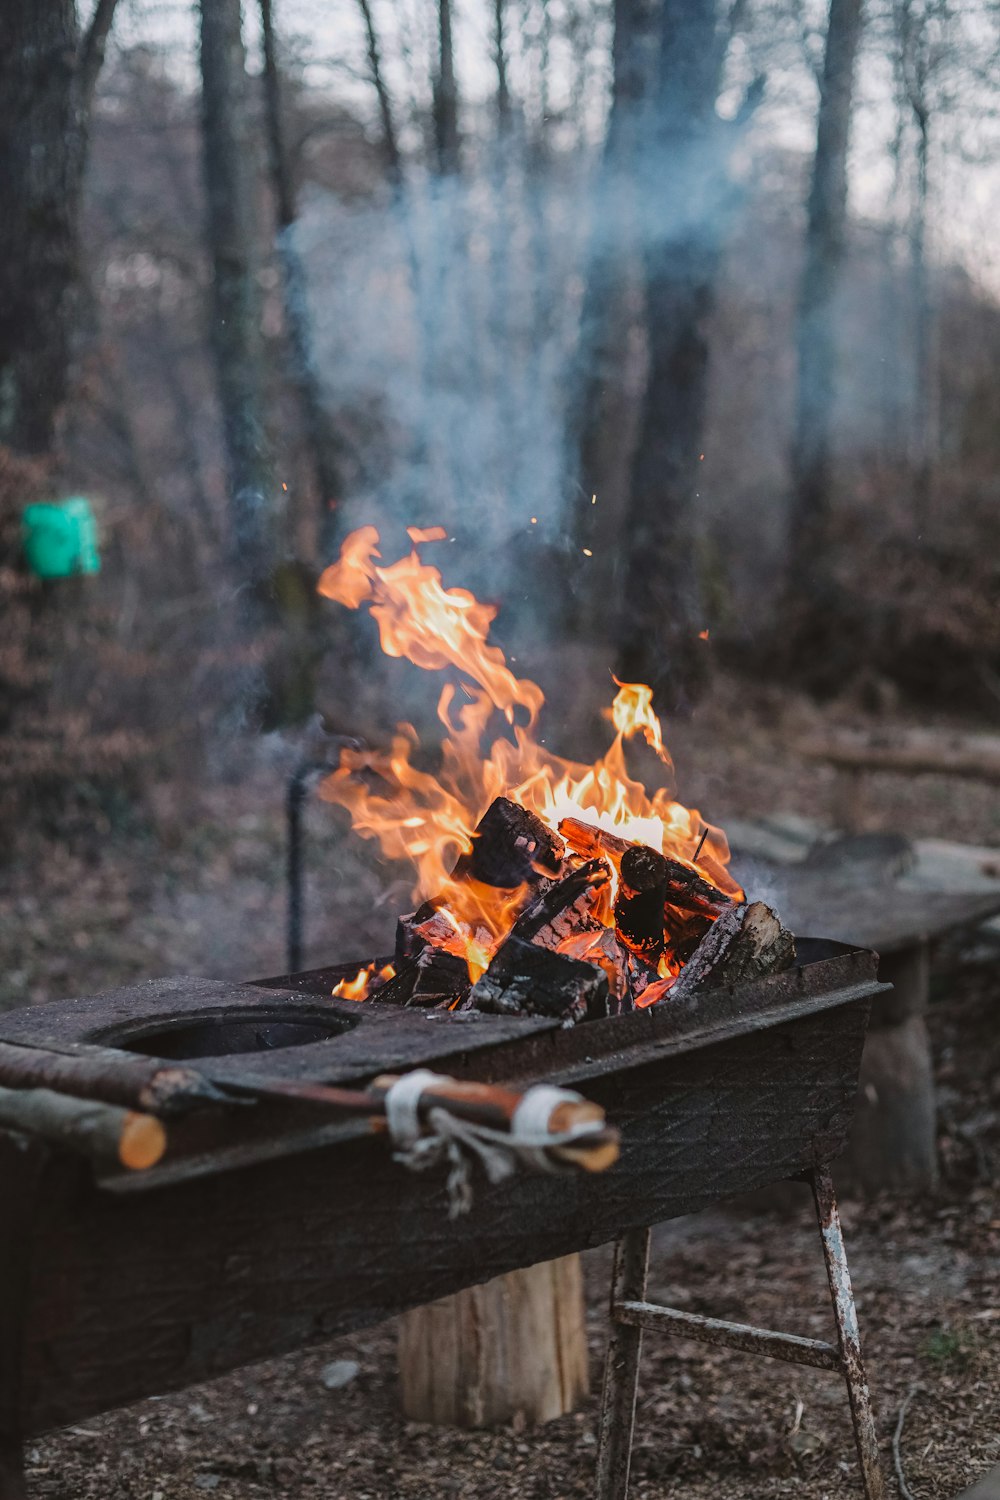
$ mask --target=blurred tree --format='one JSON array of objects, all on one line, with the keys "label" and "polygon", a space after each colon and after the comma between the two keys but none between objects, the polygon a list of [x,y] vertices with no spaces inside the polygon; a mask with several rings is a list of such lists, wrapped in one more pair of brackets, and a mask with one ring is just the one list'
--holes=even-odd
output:
[{"label": "blurred tree", "polygon": [[294,382],[313,467],[320,509],[319,548],[322,559],[331,556],[336,543],[336,514],[343,497],[343,451],[323,395],[312,346],[306,277],[293,233],[297,216],[296,191],[286,147],[281,79],[273,21],[272,0],[260,0],[264,68],[265,113],[269,147],[270,172],[277,227],[277,247],[282,276],[285,320]]},{"label": "blurred tree", "polygon": [[571,407],[569,441],[575,468],[571,526],[575,546],[592,554],[587,566],[579,566],[577,581],[568,601],[571,629],[599,637],[607,631],[607,620],[601,601],[615,596],[620,585],[620,542],[629,487],[629,472],[635,425],[635,331],[640,320],[641,306],[635,167],[654,70],[656,33],[660,0],[615,0],[611,101],[606,138],[596,186],[594,218],[581,319],[577,366],[579,385]]},{"label": "blurred tree", "polygon": [[735,200],[728,167],[738,135],[763,93],[763,77],[754,79],[733,122],[722,121],[715,110],[736,8],[721,23],[716,0],[662,0],[659,51],[648,138],[639,169],[645,278],[648,372],[631,477],[631,489],[624,533],[627,555],[619,633],[619,662],[624,676],[657,686],[672,698],[698,691],[708,661],[698,629],[703,624],[697,542],[697,493],[708,392],[708,320],[713,307],[720,259]]},{"label": "blurred tree", "polygon": [[201,0],[201,42],[203,161],[208,210],[207,232],[213,263],[214,311],[212,333],[227,461],[232,557],[240,579],[259,582],[266,577],[273,562],[279,529],[278,501],[270,464],[264,415],[265,378],[261,332],[262,307],[258,274],[258,232],[254,202],[256,153],[249,125],[245,55],[241,23],[241,0]]},{"label": "blurred tree", "polygon": [[797,400],[792,454],[793,492],[790,522],[790,589],[793,595],[818,598],[821,606],[828,587],[828,532],[831,503],[831,461],[836,369],[836,336],[834,305],[846,244],[848,178],[847,161],[856,59],[862,28],[862,0],[830,0],[811,187],[809,197],[804,269],[797,320]]},{"label": "blurred tree", "polygon": [[403,184],[402,158],[399,146],[393,104],[382,68],[380,43],[371,6],[370,0],[357,0],[365,30],[365,50],[370,79],[376,94],[388,175],[394,190],[398,193]]},{"label": "blurred tree", "polygon": [[458,94],[453,45],[451,0],[438,0],[438,65],[433,87],[433,116],[435,151],[438,171],[444,176],[458,171],[460,163],[460,141],[458,121]]},{"label": "blurred tree", "polygon": [[4,0],[0,8],[0,442],[28,455],[48,455],[52,450],[57,419],[67,394],[72,340],[77,313],[80,272],[79,226],[83,178],[86,166],[91,107],[117,0],[98,0],[84,30],[74,0]]}]

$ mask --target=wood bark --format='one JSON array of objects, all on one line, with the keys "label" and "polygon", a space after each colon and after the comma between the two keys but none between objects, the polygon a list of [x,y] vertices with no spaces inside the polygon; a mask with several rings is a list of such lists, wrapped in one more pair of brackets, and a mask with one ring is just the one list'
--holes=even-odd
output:
[{"label": "wood bark", "polygon": [[775,913],[761,901],[743,905],[732,906],[715,921],[684,967],[668,993],[668,1003],[675,1003],[693,999],[701,992],[727,985],[746,983],[791,967],[795,960],[795,943],[792,934],[784,928]]},{"label": "wood bark", "polygon": [[116,1164],[136,1170],[149,1168],[162,1158],[168,1144],[163,1124],[154,1117],[89,1099],[78,1099],[43,1088],[9,1089],[0,1087],[0,1127],[27,1135],[50,1144],[60,1145],[82,1154],[95,1163]]},{"label": "wood bark", "polygon": [[78,312],[81,274],[79,224],[91,105],[115,9],[115,0],[99,0],[86,33],[80,30],[75,0],[6,0],[0,8],[0,137],[3,167],[0,198],[0,442],[23,453],[45,456],[52,451],[58,418],[68,391],[72,339]]},{"label": "wood bark", "polygon": [[122,1053],[117,1049],[83,1045],[64,1051],[0,1043],[0,1086],[15,1089],[41,1088],[165,1116],[182,1113],[220,1100],[224,1097],[207,1079],[192,1069]]},{"label": "wood bark", "polygon": [[831,446],[836,390],[836,349],[834,308],[845,251],[848,185],[847,164],[856,57],[862,29],[862,0],[830,0],[829,14],[806,233],[805,262],[797,320],[797,397],[792,459],[794,489],[792,497],[790,567],[793,594],[817,584],[826,588],[823,562],[831,499]]},{"label": "wood bark", "polygon": [[574,1410],[588,1393],[588,1368],[580,1257],[573,1255],[510,1273],[405,1314],[400,1323],[399,1361],[403,1410],[409,1420],[471,1428],[543,1423]]},{"label": "wood bark", "polygon": [[325,402],[313,351],[305,270],[293,235],[297,215],[296,191],[287,149],[281,80],[273,18],[273,0],[260,0],[264,69],[265,118],[268,138],[270,174],[277,229],[277,252],[281,270],[285,320],[294,383],[311,456],[320,509],[320,555],[327,556],[334,544],[336,513],[344,496],[343,451]]},{"label": "wood bark", "polygon": [[232,557],[241,578],[257,581],[265,578],[274,559],[278,528],[277,505],[268,457],[264,414],[265,388],[261,327],[262,304],[257,276],[257,231],[254,200],[255,155],[248,117],[247,84],[240,0],[202,0],[200,11],[202,94],[203,164],[208,206],[207,231],[213,266],[213,302],[212,335],[228,472]]}]

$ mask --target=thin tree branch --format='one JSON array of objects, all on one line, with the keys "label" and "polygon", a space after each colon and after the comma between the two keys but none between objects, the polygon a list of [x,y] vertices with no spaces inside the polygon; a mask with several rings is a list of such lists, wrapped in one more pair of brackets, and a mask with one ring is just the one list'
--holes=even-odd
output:
[{"label": "thin tree branch", "polygon": [[85,115],[89,114],[98,78],[104,59],[107,41],[112,25],[118,0],[97,0],[90,24],[81,42],[78,59],[77,70],[78,85],[81,104]]}]

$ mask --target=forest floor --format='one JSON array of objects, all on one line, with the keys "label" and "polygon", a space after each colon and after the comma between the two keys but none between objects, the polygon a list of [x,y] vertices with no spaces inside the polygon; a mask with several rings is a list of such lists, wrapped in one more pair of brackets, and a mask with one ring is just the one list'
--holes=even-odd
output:
[{"label": "forest floor", "polygon": [[[551,1500],[592,1494],[596,1397],[577,1414],[533,1431],[467,1434],[406,1424],[397,1411],[394,1327],[386,1326],[96,1419],[30,1444],[29,1479],[36,1500],[194,1500],[207,1492],[250,1500],[274,1494],[315,1495],[331,1500],[405,1500],[441,1496]],[[911,1395],[900,1448],[913,1500],[949,1500],[1000,1456],[1000,976],[956,950],[939,955],[931,1024],[941,1111],[942,1186],[921,1200],[842,1204],[871,1379],[886,1452],[901,1404]],[[221,785],[153,788],[153,815],[99,837],[16,841],[0,874],[0,1006],[41,1001],[173,971],[241,978],[284,971],[283,789],[295,751],[272,742]],[[843,1389],[835,1376],[750,1360],[687,1342],[647,1338],[632,1500],[746,1500],[836,1500],[859,1492]],[[830,1318],[819,1249],[804,1188],[802,1200],[778,1209],[758,1201],[665,1226],[657,1234],[650,1295],[693,1309],[824,1337]],[[875,723],[857,704],[822,711],[781,693],[752,694],[725,680],[692,720],[667,727],[682,798],[715,822],[793,812],[835,825],[843,822],[842,783],[835,773],[797,758],[792,746],[800,733],[821,723]],[[317,800],[309,811],[308,963],[328,963],[391,949],[395,917],[410,893],[406,875],[381,867],[370,846],[345,833],[338,814]],[[868,778],[863,826],[1000,846],[1000,798],[977,783],[879,774]],[[594,1386],[599,1384],[609,1257],[605,1250],[585,1257]]]}]

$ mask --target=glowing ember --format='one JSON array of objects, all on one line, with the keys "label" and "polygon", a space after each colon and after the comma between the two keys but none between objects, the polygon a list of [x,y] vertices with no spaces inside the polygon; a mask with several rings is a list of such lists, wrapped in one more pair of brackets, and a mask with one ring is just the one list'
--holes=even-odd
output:
[{"label": "glowing ember", "polygon": [[[726,895],[738,899],[743,893],[727,872],[728,847],[724,834],[659,788],[651,795],[627,773],[624,742],[639,733],[667,767],[671,766],[649,686],[620,683],[609,714],[616,732],[608,753],[589,767],[553,755],[538,742],[533,731],[544,699],[539,685],[513,675],[501,650],[487,641],[496,610],[463,589],[445,587],[438,569],[423,562],[417,550],[387,566],[382,564],[377,529],[367,525],[345,539],[338,561],[323,572],[319,592],[353,610],[365,605],[378,626],[382,651],[428,670],[458,674],[441,689],[437,711],[444,729],[441,770],[435,776],[411,765],[414,730],[401,725],[389,751],[345,749],[338,768],[322,785],[320,795],[348,810],[357,833],[378,840],[387,858],[409,860],[416,873],[414,896],[419,903],[433,898],[440,918],[436,946],[464,957],[475,982],[531,895],[527,885],[504,890],[452,874],[459,857],[471,853],[477,823],[497,796],[503,796],[536,814],[552,830],[569,817],[629,840],[644,843],[699,874]],[[334,994],[362,999],[373,985],[370,970],[362,970],[354,980],[341,982]],[[613,927],[614,878],[593,911],[598,921]],[[665,980],[678,973],[682,962],[669,948],[659,961],[658,972]],[[413,543],[445,539],[442,528],[410,528]],[[490,722],[498,711],[506,721],[507,730]]]}]

